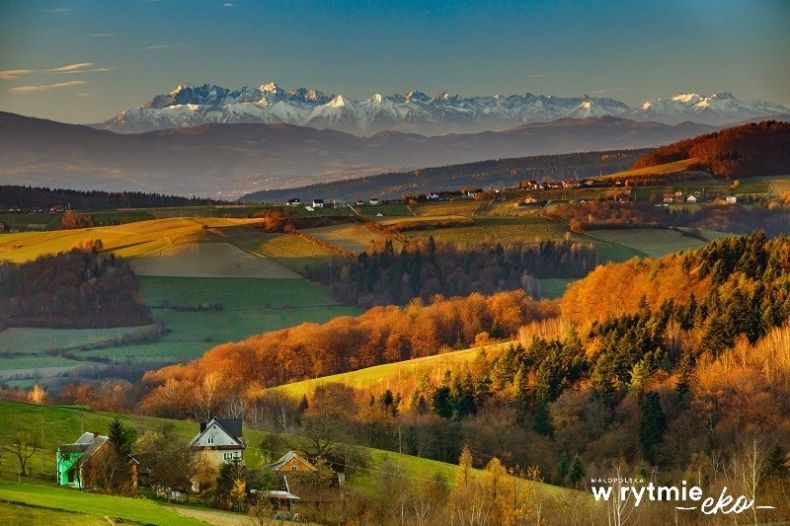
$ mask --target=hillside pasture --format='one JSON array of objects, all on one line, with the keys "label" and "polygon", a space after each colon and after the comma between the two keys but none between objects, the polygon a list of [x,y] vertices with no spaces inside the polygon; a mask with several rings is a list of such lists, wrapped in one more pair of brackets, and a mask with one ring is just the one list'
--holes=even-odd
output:
[{"label": "hillside pasture", "polygon": [[[68,406],[47,406],[0,400],[0,426],[5,429],[15,428],[38,438],[43,428],[44,445],[40,453],[31,458],[28,465],[31,475],[49,480],[53,477],[54,451],[59,444],[73,441],[80,435],[83,428],[106,433],[112,420],[117,417],[125,424],[134,427],[139,434],[166,425],[172,425],[175,433],[183,439],[189,440],[199,431],[197,422],[92,411],[88,408]],[[444,477],[450,485],[454,484],[458,469],[457,465],[376,449],[359,446],[351,446],[368,458],[367,466],[359,466],[347,481],[349,488],[365,492],[374,490],[374,482],[384,470],[386,463],[398,465],[408,477],[417,480],[429,480],[438,475]],[[17,465],[4,461],[0,466],[0,500],[12,500],[50,507],[59,500],[53,497],[49,505],[45,502],[48,493],[58,491],[61,499],[70,495],[80,495],[86,498],[92,495],[41,484],[11,482],[16,476]],[[258,469],[273,461],[278,453],[262,449],[262,439],[270,433],[245,427],[244,437],[248,447],[244,454],[245,461],[251,469]],[[575,491],[536,482],[524,481],[543,495],[549,497],[578,496]],[[95,506],[74,510],[114,517],[119,515],[104,512],[104,500]],[[290,448],[298,448],[303,438],[295,435],[282,435],[289,443]],[[148,505],[161,506],[154,502],[137,499],[126,499],[146,505],[140,508],[141,513],[149,511]],[[63,504],[62,509],[72,510],[77,503]],[[144,519],[144,524],[161,524]],[[32,496],[27,500],[22,500],[26,492]],[[123,497],[107,497],[107,502]]]},{"label": "hillside pasture", "polygon": [[235,229],[227,235],[230,242],[246,251],[274,260],[284,267],[297,272],[303,272],[306,266],[320,263],[338,255],[338,253],[295,233],[277,233],[247,232],[251,229]]},{"label": "hillside pasture", "polygon": [[421,203],[412,207],[412,209],[417,216],[466,216],[468,217],[473,215],[475,210],[481,206],[482,202],[469,199],[460,200]]},{"label": "hillside pasture", "polygon": [[693,168],[700,163],[699,159],[692,158],[658,165],[635,169],[630,169],[594,178],[594,179],[605,182],[629,180],[649,182],[653,178],[663,179],[669,176],[687,177],[690,176],[697,178],[707,176],[706,172]]},{"label": "hillside pasture", "polygon": [[379,232],[377,232],[357,223],[353,223],[308,229],[304,230],[305,234],[312,236],[326,243],[340,248],[345,251],[353,253],[358,253],[364,251],[369,248],[374,244],[381,245],[387,240],[387,236]]},{"label": "hillside pasture", "polygon": [[136,274],[143,276],[219,277],[260,278],[280,279],[285,278],[299,278],[297,274],[271,259],[246,252],[231,244],[219,242],[215,243],[192,243],[166,247],[133,260],[132,267]]},{"label": "hillside pasture", "polygon": [[207,278],[160,276],[140,276],[139,281],[146,305],[151,308],[155,318],[163,322],[169,331],[155,342],[145,342],[122,346],[81,352],[78,356],[88,359],[110,359],[120,363],[165,364],[196,358],[220,343],[240,340],[249,336],[310,321],[321,323],[339,315],[356,315],[361,311],[357,308],[338,305],[324,287],[301,278]]},{"label": "hillside pasture", "polygon": [[82,526],[106,526],[110,523],[105,517],[94,514],[89,514],[46,508],[35,507],[28,504],[16,504],[0,501],[0,524],[4,524],[16,526],[38,526],[42,525],[53,526],[72,526],[76,523]]},{"label": "hillside pasture", "polygon": [[203,241],[214,235],[209,229],[230,228],[259,223],[260,219],[203,218],[178,218],[143,221],[128,224],[87,228],[85,229],[0,234],[0,259],[21,262],[31,260],[43,254],[54,253],[71,249],[75,244],[90,240],[101,240],[105,251],[114,251],[122,257],[131,258],[138,257],[179,244],[186,244]]},{"label": "hillside pasture", "polygon": [[62,512],[70,512],[74,514],[72,524],[83,524],[81,515],[87,515],[88,520],[95,520],[96,516],[105,518],[104,524],[112,523],[116,520],[148,525],[171,526],[198,526],[206,524],[201,521],[179,514],[170,507],[151,500],[83,492],[70,489],[60,488],[50,484],[34,483],[19,483],[0,481],[0,500],[13,503],[34,506],[38,509],[56,510]]},{"label": "hillside pasture", "polygon": [[592,230],[585,232],[588,237],[611,244],[625,246],[649,257],[660,257],[670,253],[689,250],[703,246],[716,239],[727,236],[727,234],[713,231],[657,228],[628,228],[626,229],[604,229]]},{"label": "hillside pasture", "polygon": [[446,370],[459,368],[470,363],[483,353],[490,357],[497,354],[510,343],[489,345],[484,348],[472,348],[375,366],[348,372],[283,385],[269,389],[298,399],[304,396],[310,396],[318,386],[334,383],[340,383],[361,390],[371,390],[379,392],[389,389],[395,392],[407,392],[406,387],[413,387],[424,374],[443,374]]},{"label": "hillside pasture", "polygon": [[418,241],[427,241],[431,236],[438,242],[450,243],[460,247],[473,247],[483,244],[500,243],[504,245],[516,243],[533,243],[545,240],[562,240],[568,231],[567,223],[543,218],[503,219],[481,218],[474,220],[474,223],[467,226],[459,226],[411,231],[403,233],[411,240]]}]

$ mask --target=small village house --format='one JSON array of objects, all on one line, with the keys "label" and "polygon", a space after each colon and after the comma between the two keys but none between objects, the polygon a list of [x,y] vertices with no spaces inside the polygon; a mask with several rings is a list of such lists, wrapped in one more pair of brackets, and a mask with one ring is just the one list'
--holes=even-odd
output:
[{"label": "small village house", "polygon": [[301,200],[298,198],[291,198],[286,202],[287,206],[297,206],[301,204]]},{"label": "small village house", "polygon": [[313,199],[312,202],[312,207],[315,208],[323,208],[324,206],[324,199]]},{"label": "small village house", "polygon": [[242,435],[242,419],[222,419],[214,418],[207,422],[200,424],[200,430],[193,439],[189,442],[188,446],[194,455],[198,455],[211,460],[217,464],[225,462],[231,462],[236,459],[242,460],[243,452],[246,448]]},{"label": "small village house", "polygon": [[90,488],[94,482],[92,461],[96,459],[110,446],[108,437],[95,433],[85,432],[73,443],[59,445],[56,452],[57,483],[62,486],[67,486],[79,489]]}]

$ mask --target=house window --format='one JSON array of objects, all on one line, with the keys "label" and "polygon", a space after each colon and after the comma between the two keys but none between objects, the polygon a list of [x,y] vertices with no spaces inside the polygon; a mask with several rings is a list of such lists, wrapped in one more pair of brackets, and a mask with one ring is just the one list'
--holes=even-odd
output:
[{"label": "house window", "polygon": [[213,437],[208,437],[207,442],[209,445],[214,444],[214,441]]},{"label": "house window", "polygon": [[295,465],[291,467],[291,471],[294,472],[298,471],[297,465],[296,467]]},{"label": "house window", "polygon": [[234,456],[235,455],[231,452],[232,453],[224,453],[224,460],[227,461],[232,461]]}]

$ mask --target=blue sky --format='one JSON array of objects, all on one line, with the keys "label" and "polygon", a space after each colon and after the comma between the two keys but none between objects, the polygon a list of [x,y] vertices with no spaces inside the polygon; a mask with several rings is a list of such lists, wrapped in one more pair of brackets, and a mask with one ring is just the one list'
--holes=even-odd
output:
[{"label": "blue sky", "polygon": [[233,88],[273,81],[285,88],[311,87],[356,98],[420,89],[430,94],[445,90],[467,95],[528,92],[565,96],[582,95],[611,96],[631,104],[684,91],[706,92],[730,91],[740,98],[758,98],[790,104],[790,2],[783,0],[704,1],[686,0],[611,2],[553,1],[368,1],[130,0],[119,2],[82,0],[14,1],[0,0],[0,110],[73,122],[96,122],[183,83],[214,83]]}]

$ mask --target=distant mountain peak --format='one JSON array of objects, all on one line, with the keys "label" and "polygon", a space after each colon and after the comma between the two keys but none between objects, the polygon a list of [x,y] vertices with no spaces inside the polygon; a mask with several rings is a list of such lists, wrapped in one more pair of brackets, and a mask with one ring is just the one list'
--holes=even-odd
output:
[{"label": "distant mountain peak", "polygon": [[194,85],[187,83],[181,84],[168,93],[155,96],[141,107],[129,109],[96,127],[124,133],[199,126],[208,123],[281,123],[367,135],[386,130],[432,135],[508,129],[530,123],[545,122],[565,118],[615,117],[675,124],[687,121],[718,125],[789,113],[789,109],[781,105],[762,101],[746,101],[738,99],[731,92],[721,91],[707,96],[692,92],[679,93],[670,97],[647,100],[637,107],[631,107],[615,99],[585,95],[578,97],[564,97],[537,95],[527,92],[522,94],[465,97],[449,91],[441,91],[434,98],[415,88],[404,95],[375,93],[367,99],[355,100],[340,94],[326,94],[314,88],[296,88],[287,91],[273,81],[256,86],[232,90],[213,84]]}]

